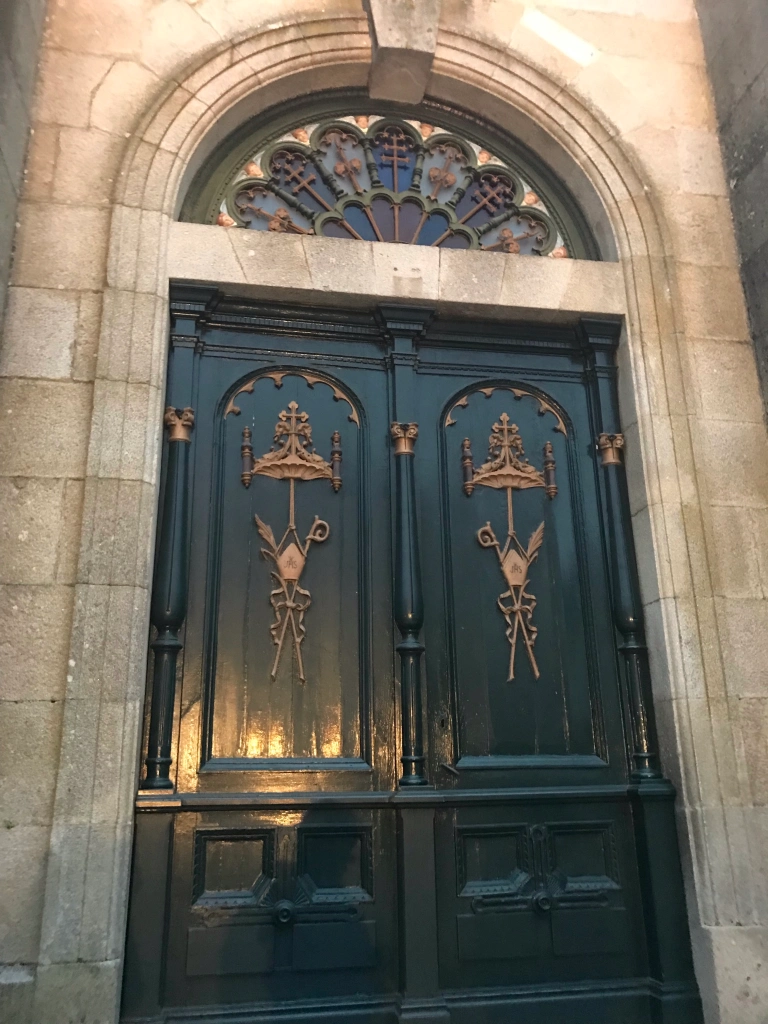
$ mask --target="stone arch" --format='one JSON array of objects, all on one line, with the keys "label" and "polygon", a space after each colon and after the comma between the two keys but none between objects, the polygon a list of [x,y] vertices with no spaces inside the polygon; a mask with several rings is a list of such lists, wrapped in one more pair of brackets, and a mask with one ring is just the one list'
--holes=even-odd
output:
[{"label": "stone arch", "polygon": [[[76,726],[79,693],[74,685],[68,690],[45,903],[42,942],[44,962],[55,964],[80,959],[104,965],[116,1001],[130,857],[130,833],[144,673],[154,511],[156,502],[166,347],[167,236],[185,186],[215,144],[245,118],[275,103],[313,89],[365,85],[371,52],[364,18],[329,18],[273,28],[215,49],[187,73],[166,84],[131,136],[113,194],[107,277],[90,436],[77,603],[70,658],[79,665],[89,662],[88,648],[115,646],[126,652],[125,665],[107,682],[104,660],[94,668],[101,705],[108,686],[124,690],[124,702],[93,744],[112,749],[113,770],[120,775],[112,828],[89,842],[87,864],[74,880],[67,876],[65,846],[84,803],[98,800],[75,781],[83,754]],[[648,619],[650,645],[655,651],[654,678],[658,696],[690,696],[707,674],[698,606],[684,607],[677,600],[681,584],[690,591],[707,567],[691,437],[687,419],[672,414],[686,407],[684,371],[677,341],[681,328],[676,313],[675,248],[643,175],[609,119],[528,59],[446,30],[440,30],[429,93],[464,107],[482,100],[485,114],[536,147],[571,184],[609,253],[617,255],[625,284],[627,331],[622,350],[624,424],[637,443],[629,464],[642,585],[656,611]],[[666,763],[689,805],[701,801],[699,775],[690,747],[690,725],[676,713],[661,723]],[[694,922],[707,920],[712,899],[707,852],[687,844],[694,886],[689,892]],[[126,566],[118,571],[122,606],[105,609],[102,583],[115,581],[115,548],[124,553]],[[107,512],[129,496],[137,515],[114,522]],[[71,915],[70,906],[85,907],[109,925],[89,932],[88,914]],[[694,514],[683,519],[683,492]]]}]

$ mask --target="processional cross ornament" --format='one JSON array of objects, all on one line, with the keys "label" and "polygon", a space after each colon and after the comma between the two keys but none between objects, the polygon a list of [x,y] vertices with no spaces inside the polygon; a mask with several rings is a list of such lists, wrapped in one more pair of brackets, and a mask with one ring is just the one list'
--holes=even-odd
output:
[{"label": "processional cross ornament", "polygon": [[502,413],[498,421],[493,424],[489,439],[488,460],[475,470],[469,437],[463,440],[461,459],[464,491],[469,497],[477,485],[506,491],[507,519],[507,535],[503,544],[498,540],[490,521],[478,530],[477,539],[482,547],[495,549],[501,571],[508,589],[498,597],[497,603],[506,623],[506,636],[510,645],[509,680],[515,679],[515,658],[518,639],[522,639],[534,677],[537,681],[541,674],[533,651],[539,628],[533,624],[533,613],[538,599],[528,590],[530,571],[543,542],[544,521],[531,535],[525,548],[515,533],[512,491],[543,487],[550,500],[556,496],[555,467],[552,444],[548,440],[544,446],[543,472],[539,472],[524,456],[523,442],[516,424],[511,422],[507,413]]},{"label": "processional cross ornament", "polygon": [[289,522],[280,540],[276,541],[272,528],[255,514],[255,522],[260,536],[266,545],[261,551],[262,555],[273,563],[271,577],[276,585],[269,595],[275,618],[269,630],[277,648],[271,672],[272,680],[276,678],[289,627],[290,627],[300,680],[306,682],[301,646],[306,634],[304,618],[311,604],[311,593],[299,584],[312,544],[324,543],[330,535],[329,524],[316,516],[303,542],[298,533],[295,510],[295,488],[297,482],[329,478],[335,493],[341,488],[341,444],[339,431],[332,434],[331,462],[327,462],[312,448],[312,432],[308,413],[299,411],[298,403],[291,401],[287,410],[280,411],[274,434],[274,443],[271,450],[256,460],[253,455],[251,430],[247,427],[243,430],[241,482],[248,489],[255,474],[289,481]]}]

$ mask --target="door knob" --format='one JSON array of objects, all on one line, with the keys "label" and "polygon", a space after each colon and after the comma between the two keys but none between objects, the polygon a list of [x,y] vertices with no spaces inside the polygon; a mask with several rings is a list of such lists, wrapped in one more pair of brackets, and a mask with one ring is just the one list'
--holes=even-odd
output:
[{"label": "door knob", "polygon": [[276,924],[285,925],[293,924],[296,917],[296,908],[294,903],[286,898],[277,902],[273,909],[273,919]]},{"label": "door knob", "polygon": [[542,912],[547,912],[551,910],[553,906],[553,898],[548,894],[543,892],[536,895],[533,900],[535,908]]}]

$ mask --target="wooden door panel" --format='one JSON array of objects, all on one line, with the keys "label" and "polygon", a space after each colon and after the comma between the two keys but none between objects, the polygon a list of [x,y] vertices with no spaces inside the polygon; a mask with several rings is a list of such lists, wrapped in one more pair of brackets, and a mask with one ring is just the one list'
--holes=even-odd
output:
[{"label": "wooden door panel", "polygon": [[[444,540],[449,584],[449,628],[454,639],[454,665],[458,719],[458,764],[477,768],[489,757],[495,765],[520,763],[514,759],[574,756],[599,758],[606,748],[599,717],[599,682],[593,617],[595,610],[584,542],[584,469],[576,455],[586,440],[570,418],[539,390],[516,380],[496,386],[483,381],[455,399],[463,404],[449,411],[442,422],[443,501],[447,510]],[[493,465],[487,450],[493,425],[503,426],[519,446],[518,462],[539,472],[530,474],[537,486],[509,492],[513,518],[509,521],[506,489],[476,485],[470,495],[464,493],[462,473],[462,438],[470,438],[479,482],[483,466]],[[519,614],[509,611],[515,604],[500,561],[511,520],[516,541],[505,555],[515,569],[526,574]],[[542,472],[545,444],[552,445],[558,493],[551,499],[545,495]],[[483,539],[497,541],[502,550],[480,546],[479,531],[484,529]],[[552,410],[542,414],[542,401]],[[533,559],[529,569],[523,559]]]},{"label": "wooden door panel", "polygon": [[[670,786],[655,767],[642,673],[643,639],[621,488],[597,461],[597,432],[616,428],[614,364],[617,324],[565,329],[431,323],[429,310],[384,307],[376,314],[260,309],[195,291],[176,300],[168,400],[173,409],[195,411],[187,456],[167,461],[165,492],[189,502],[189,573],[171,571],[181,545],[165,542],[160,580],[175,580],[174,600],[186,616],[159,644],[177,670],[174,715],[154,694],[168,692],[170,670],[153,689],[153,786],[140,794],[126,972],[125,1019],[150,1023],[241,1020],[311,1024],[341,1019],[357,1024],[574,1023],[701,1024],[685,926]],[[183,524],[186,511],[173,503],[164,523]]]},{"label": "wooden door panel", "polygon": [[[370,588],[366,575],[369,540],[365,529],[370,517],[362,465],[367,461],[368,437],[361,410],[353,398],[334,399],[334,392],[345,396],[336,379],[282,367],[238,384],[253,389],[225,402],[214,478],[221,480],[215,531],[221,544],[213,553],[211,576],[218,584],[211,598],[216,614],[211,751],[211,760],[326,763],[362,760],[362,690],[370,689],[366,605]],[[341,457],[338,492],[329,478],[296,480],[293,485],[296,534],[289,533],[291,481],[255,474],[245,488],[241,479],[243,430],[250,431],[249,442],[256,459],[275,452],[275,425],[289,420],[293,403],[296,417],[306,417],[296,428],[307,432],[309,453],[320,459],[298,467],[298,471],[330,473],[332,437],[338,433]],[[286,571],[299,578],[286,583],[298,611],[287,606],[271,548],[283,540]],[[280,472],[280,462],[265,464],[265,471]],[[236,400],[237,414],[227,411]],[[306,555],[297,547],[307,545]]]},{"label": "wooden door panel", "polygon": [[[452,765],[469,785],[510,784],[520,773],[554,784],[568,776],[590,785],[590,771],[618,780],[626,776],[626,750],[618,685],[614,636],[589,399],[581,374],[569,357],[556,357],[532,370],[528,353],[474,350],[474,370],[442,363],[431,347],[426,354],[424,415],[429,425],[421,454],[421,510],[423,522],[439,524],[439,529],[425,532],[425,546],[433,590],[442,598],[426,608],[431,706],[446,710],[452,734],[433,718],[434,769],[443,784],[449,781],[440,763]],[[499,479],[481,482],[499,456],[498,433],[504,422],[517,447],[512,450],[534,482],[506,490]],[[511,587],[502,564],[511,520],[515,539],[509,549],[526,576],[524,589]],[[544,463],[550,459],[556,494],[548,497]],[[465,478],[467,455],[473,460]]]},{"label": "wooden door panel", "polygon": [[631,833],[631,819],[626,808],[585,799],[568,807],[552,805],[465,809],[438,815],[436,843],[438,861],[441,969],[446,985],[453,987],[522,984],[629,975],[643,970],[642,913],[636,897],[637,879]]},{"label": "wooden door panel", "polygon": [[[185,1006],[209,1002],[254,1002],[295,997],[299,990],[305,999],[394,989],[393,971],[397,960],[393,816],[387,812],[317,810],[301,812],[211,813],[182,817],[175,831],[172,868],[173,892],[169,936],[170,952],[166,991],[168,1003]],[[297,973],[303,978],[297,990]]]},{"label": "wooden door panel", "polygon": [[[193,451],[192,556],[176,768],[181,791],[317,788],[328,771],[339,777],[321,785],[348,789],[371,784],[354,780],[357,774],[375,772],[383,779],[394,775],[391,729],[391,594],[371,584],[372,574],[385,579],[390,572],[388,448],[386,442],[389,419],[383,369],[373,345],[326,346],[315,337],[271,336],[213,331],[201,356],[199,370],[180,367],[176,374],[196,380],[197,418]],[[336,489],[328,475],[294,482],[295,535],[287,537],[279,554],[291,558],[291,543],[304,547],[294,595],[301,608],[289,614],[276,574],[268,537],[279,546],[290,523],[290,481],[256,471],[243,485],[243,429],[254,460],[273,455],[285,438],[275,441],[275,428],[293,404],[311,433],[305,448],[329,469],[337,431],[341,486]],[[181,365],[188,352],[179,342],[173,359]]]}]

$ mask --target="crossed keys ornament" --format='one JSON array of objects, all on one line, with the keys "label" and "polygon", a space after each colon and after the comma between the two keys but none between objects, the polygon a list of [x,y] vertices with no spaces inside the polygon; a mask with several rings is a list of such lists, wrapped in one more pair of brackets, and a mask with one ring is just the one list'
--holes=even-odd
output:
[{"label": "crossed keys ornament", "polygon": [[506,622],[506,636],[510,644],[509,681],[515,678],[515,658],[518,639],[522,638],[535,680],[541,675],[533,652],[538,629],[532,622],[537,599],[528,589],[530,571],[543,542],[544,522],[530,535],[527,547],[523,546],[514,529],[512,491],[542,487],[551,500],[557,493],[553,447],[548,440],[544,446],[543,472],[539,472],[524,456],[523,444],[517,425],[510,422],[508,414],[504,412],[493,425],[489,439],[488,458],[483,465],[475,470],[469,438],[463,440],[461,457],[464,491],[469,497],[477,485],[506,491],[507,505],[507,536],[502,546],[489,521],[477,531],[477,540],[483,548],[495,548],[502,575],[509,588],[496,600]]},{"label": "crossed keys ornament", "polygon": [[295,488],[297,482],[329,478],[335,493],[341,488],[341,445],[339,431],[332,434],[331,462],[327,462],[314,450],[308,412],[300,412],[297,402],[291,400],[287,410],[280,411],[271,450],[258,459],[254,458],[249,427],[243,429],[241,481],[247,489],[256,474],[289,482],[289,522],[279,542],[275,538],[272,528],[255,514],[256,527],[266,546],[260,550],[262,555],[274,564],[270,574],[276,586],[270,593],[270,602],[274,612],[270,633],[277,649],[270,676],[275,680],[289,627],[291,632],[300,680],[306,682],[301,648],[306,632],[304,618],[311,604],[311,593],[299,585],[312,543],[318,544],[328,540],[331,528],[316,515],[303,543],[297,530],[295,511]]}]

